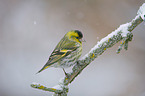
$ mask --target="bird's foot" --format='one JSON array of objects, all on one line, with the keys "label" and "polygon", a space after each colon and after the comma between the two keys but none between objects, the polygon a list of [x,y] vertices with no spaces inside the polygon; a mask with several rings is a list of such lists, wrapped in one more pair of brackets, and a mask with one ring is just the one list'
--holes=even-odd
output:
[{"label": "bird's foot", "polygon": [[65,75],[68,79],[70,77],[69,73],[66,73],[63,67],[63,70],[65,74]]}]

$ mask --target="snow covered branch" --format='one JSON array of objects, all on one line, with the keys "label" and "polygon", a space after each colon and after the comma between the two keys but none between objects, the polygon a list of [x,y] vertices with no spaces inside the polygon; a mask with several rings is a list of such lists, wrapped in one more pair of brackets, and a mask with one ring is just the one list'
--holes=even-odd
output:
[{"label": "snow covered branch", "polygon": [[[37,83],[33,83],[32,82],[31,87],[43,90],[44,91],[54,92],[56,94],[53,96],[60,96],[59,94],[61,94],[61,96],[62,96],[66,96],[67,94],[66,93],[68,92],[68,88],[63,85],[60,84],[55,86],[52,88],[48,88],[44,86]],[[64,95],[62,95],[62,94],[63,94]]]},{"label": "snow covered branch", "polygon": [[136,17],[130,22],[125,24],[120,25],[119,28],[118,28],[107,36],[100,41],[91,49],[89,53],[87,53],[84,57],[79,60],[78,61],[76,65],[72,68],[72,72],[68,73],[68,76],[63,79],[60,80],[59,84],[52,88],[48,88],[43,86],[39,84],[32,84],[30,85],[34,88],[41,89],[47,91],[54,92],[54,95],[52,96],[67,96],[68,89],[68,85],[78,76],[85,67],[89,65],[92,61],[103,53],[106,49],[111,47],[117,43],[117,42],[121,41],[121,43],[118,49],[117,48],[117,53],[120,53],[124,45],[124,49],[127,50],[128,46],[128,41],[129,43],[132,39],[133,35],[131,32],[133,29],[143,21],[145,21],[145,2],[140,8],[138,12]]},{"label": "snow covered branch", "polygon": [[62,89],[49,88],[46,87],[37,83],[33,83],[32,82],[31,87],[39,89],[46,91],[58,93],[61,93],[62,91]]},{"label": "snow covered branch", "polygon": [[137,13],[140,17],[141,15],[141,17],[145,22],[145,3],[141,6],[140,7]]}]

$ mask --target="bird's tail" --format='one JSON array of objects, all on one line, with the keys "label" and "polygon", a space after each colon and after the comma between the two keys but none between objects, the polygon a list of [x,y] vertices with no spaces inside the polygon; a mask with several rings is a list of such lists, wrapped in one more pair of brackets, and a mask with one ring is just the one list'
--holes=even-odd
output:
[{"label": "bird's tail", "polygon": [[44,65],[43,68],[36,73],[37,74],[49,67],[51,65]]}]

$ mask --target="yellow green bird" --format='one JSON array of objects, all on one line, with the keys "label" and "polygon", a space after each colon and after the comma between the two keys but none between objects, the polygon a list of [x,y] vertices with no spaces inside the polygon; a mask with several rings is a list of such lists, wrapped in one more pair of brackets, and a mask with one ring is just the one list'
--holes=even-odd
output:
[{"label": "yellow green bird", "polygon": [[48,61],[47,62],[42,68],[42,69],[37,72],[38,73],[39,73],[45,69],[49,67],[62,68],[63,68],[63,69],[71,66],[74,65],[81,55],[82,53],[82,42],[83,34],[78,30],[73,30],[68,32],[67,32],[57,45],[51,54]]}]

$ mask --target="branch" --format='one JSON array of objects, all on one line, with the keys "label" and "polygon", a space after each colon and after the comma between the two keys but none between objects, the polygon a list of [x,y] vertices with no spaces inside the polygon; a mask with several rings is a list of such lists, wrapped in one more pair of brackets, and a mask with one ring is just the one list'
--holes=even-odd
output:
[{"label": "branch", "polygon": [[[68,92],[68,88],[66,86],[64,87],[64,86],[60,86],[61,84],[55,86],[53,88],[48,88],[44,86],[37,83],[33,83],[31,84],[31,87],[36,88],[36,89],[40,89],[44,91],[54,92],[55,94],[58,94],[58,96],[59,96],[59,94],[61,94],[61,96],[65,96],[68,95],[66,94]],[[57,96],[57,95],[54,95],[54,96]],[[63,94],[63,95],[62,95]],[[66,94],[66,95],[65,94]]]},{"label": "branch", "polygon": [[41,89],[45,91],[55,92],[53,96],[67,96],[68,89],[68,85],[81,73],[83,69],[89,65],[92,61],[103,53],[106,49],[111,47],[117,43],[118,42],[122,40],[122,41],[117,51],[117,53],[120,53],[124,45],[124,49],[127,50],[128,48],[128,41],[129,43],[132,39],[133,35],[131,32],[133,29],[143,21],[145,21],[145,2],[140,8],[138,11],[137,15],[131,22],[124,24],[120,25],[119,28],[118,28],[107,36],[97,43],[90,51],[90,52],[85,55],[82,59],[78,60],[76,65],[72,68],[72,72],[68,73],[68,76],[63,79],[60,80],[59,84],[52,88],[48,88],[43,86],[39,84],[32,84],[30,85],[34,88]]}]

